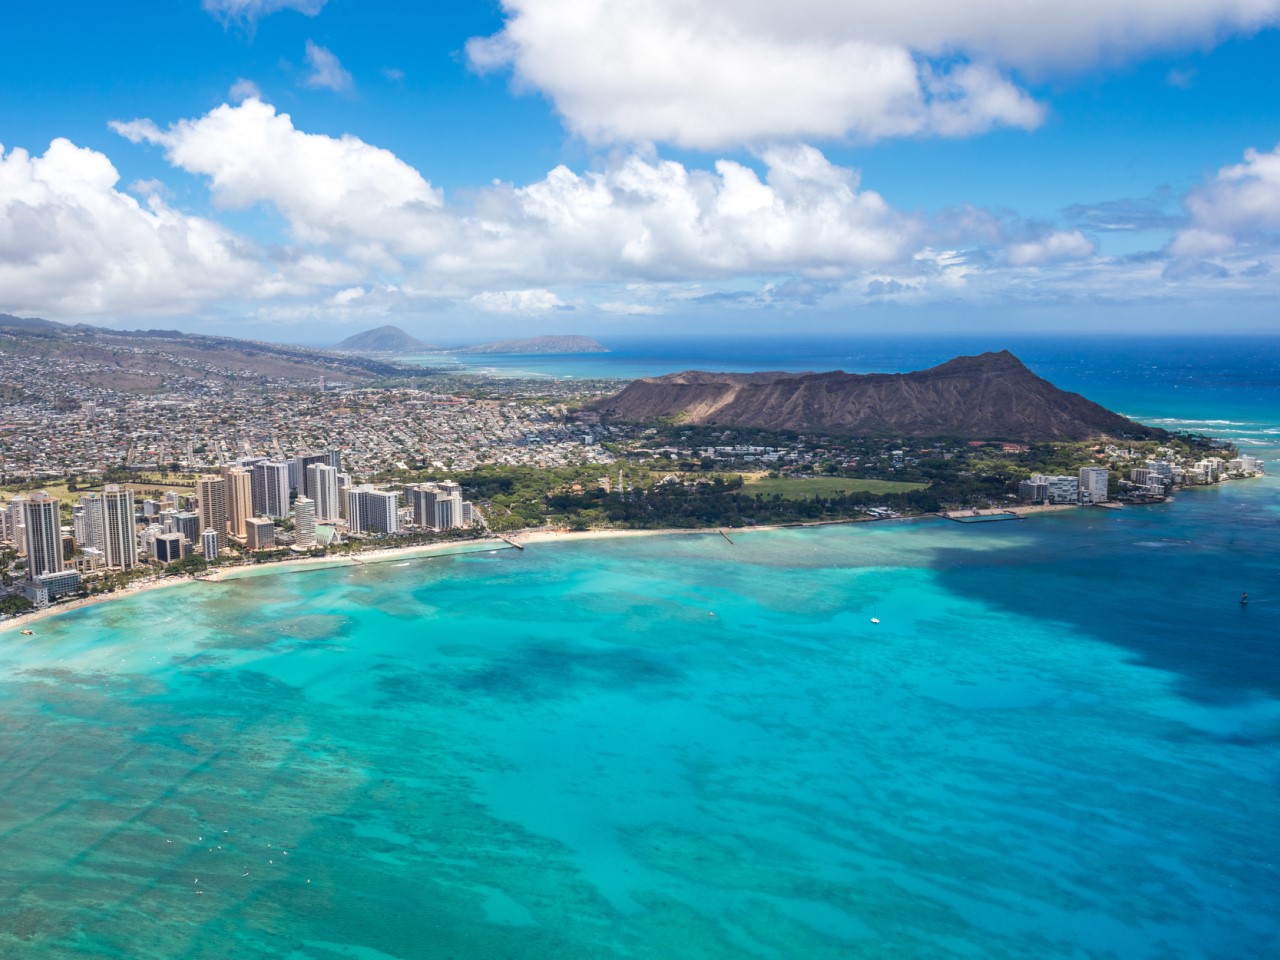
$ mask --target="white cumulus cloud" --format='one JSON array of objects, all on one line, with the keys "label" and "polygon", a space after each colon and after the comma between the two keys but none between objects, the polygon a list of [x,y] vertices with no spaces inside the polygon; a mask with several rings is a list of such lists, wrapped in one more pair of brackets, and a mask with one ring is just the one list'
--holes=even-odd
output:
[{"label": "white cumulus cloud", "polygon": [[1096,245],[1079,230],[1051,231],[1034,239],[1012,244],[1006,249],[1009,262],[1016,266],[1029,266],[1058,261],[1081,259],[1091,256],[1096,252]]},{"label": "white cumulus cloud", "polygon": [[675,280],[763,272],[844,273],[897,258],[907,252],[920,225],[892,209],[878,193],[860,189],[856,172],[832,164],[815,148],[799,146],[766,150],[760,157],[765,176],[740,163],[721,159],[708,171],[642,154],[625,155],[600,170],[579,174],[560,165],[539,181],[524,187],[494,187],[482,196],[477,211],[459,222],[460,248],[469,251],[473,262],[482,265],[504,264],[532,280]]},{"label": "white cumulus cloud", "polygon": [[367,291],[361,287],[353,287],[343,289],[334,294],[331,301],[336,305],[341,306],[347,306],[363,298],[367,295]]},{"label": "white cumulus cloud", "polygon": [[1036,127],[1045,109],[1010,79],[1010,70],[1077,69],[1103,58],[1114,59],[1187,44],[1201,46],[1225,33],[1256,30],[1280,20],[1280,0],[1082,0],[1068,5],[1054,0],[970,0],[904,0],[894,3],[852,3],[847,0],[699,0],[501,0],[507,19],[497,35],[470,40],[466,51],[476,70],[511,69],[518,88],[545,93],[574,132],[594,141],[661,141],[697,148],[788,139],[855,137],[868,140],[907,135],[964,136],[999,126]]},{"label": "white cumulus cloud", "polygon": [[298,242],[335,245],[344,255],[385,273],[412,272],[414,291],[477,291],[548,285],[572,279],[682,279],[783,271],[843,273],[892,260],[909,252],[920,224],[892,209],[877,192],[861,189],[856,171],[837,166],[811,146],[774,147],[759,155],[764,174],[735,161],[722,160],[706,171],[644,153],[627,154],[582,175],[562,166],[528,186],[501,184],[481,190],[469,209],[446,209],[442,193],[395,155],[349,135],[338,138],[304,132],[271,106],[251,98],[237,106],[223,105],[198,118],[161,128],[149,120],[113,123],[112,127],[132,141],[158,144],[177,167],[208,178],[215,202],[231,209],[266,203],[282,212]]},{"label": "white cumulus cloud", "polygon": [[1244,162],[1220,169],[1212,181],[1192,191],[1184,201],[1192,222],[1187,228],[1178,232],[1170,246],[1170,252],[1179,257],[1212,255],[1232,250],[1239,243],[1258,239],[1270,232],[1280,230],[1280,145],[1268,153],[1251,148],[1245,152]]},{"label": "white cumulus cloud", "polygon": [[540,314],[568,306],[557,295],[547,289],[526,289],[524,290],[486,291],[469,298],[472,304],[488,312],[508,314]]},{"label": "white cumulus cloud", "polygon": [[432,249],[431,213],[442,206],[442,195],[416,171],[391,153],[347,134],[339,138],[305,133],[295,128],[289,115],[277,113],[272,106],[251,98],[237,106],[223,105],[194,120],[183,120],[163,130],[149,120],[111,123],[112,128],[134,142],[148,142],[163,146],[170,162],[187,172],[208,177],[215,202],[228,208],[243,208],[260,203],[270,203],[284,214],[298,239],[314,243],[334,242],[360,246],[356,254],[374,262],[386,261],[386,246],[403,250]]},{"label": "white cumulus cloud", "polygon": [[332,51],[307,39],[305,47],[305,51],[309,72],[303,79],[303,84],[308,87],[328,89],[341,93],[350,91],[354,84],[351,74],[343,68],[339,59]]},{"label": "white cumulus cloud", "polygon": [[20,149],[0,153],[0,311],[67,315],[182,310],[214,298],[233,296],[253,289],[262,278],[262,270],[251,250],[230,232],[214,222],[177,211],[165,203],[158,190],[151,190],[144,203],[117,189],[120,175],[105,155],[58,138],[38,157]]}]

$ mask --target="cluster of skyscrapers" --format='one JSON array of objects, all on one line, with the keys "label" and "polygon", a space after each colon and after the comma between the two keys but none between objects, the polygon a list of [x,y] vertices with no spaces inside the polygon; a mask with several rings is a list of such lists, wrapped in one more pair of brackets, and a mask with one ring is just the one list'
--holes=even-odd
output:
[{"label": "cluster of skyscrapers", "polygon": [[1076,476],[1037,474],[1019,483],[1019,498],[1035,502],[1092,504],[1106,502],[1109,498],[1108,488],[1110,472],[1107,467],[1082,467]]},{"label": "cluster of skyscrapers", "polygon": [[[397,534],[409,528],[446,530],[469,526],[477,519],[471,503],[463,500],[460,485],[450,482],[413,484],[402,492],[354,482],[342,468],[339,450],[303,453],[288,461],[249,457],[197,478],[192,496],[170,491],[157,500],[144,499],[139,512],[132,490],[113,484],[81,496],[73,507],[70,530],[63,530],[60,500],[46,494],[18,495],[0,513],[0,539],[13,544],[28,566],[23,591],[38,604],[78,588],[82,573],[133,569],[145,558],[165,565],[198,553],[211,559],[226,550],[231,540],[254,552],[288,545],[300,550],[332,544],[344,534],[367,535]],[[276,524],[293,516],[291,536]]]},{"label": "cluster of skyscrapers", "polygon": [[[1127,477],[1119,480],[1120,498],[1136,502],[1145,502],[1166,498],[1175,487],[1193,484],[1210,484],[1234,477],[1249,477],[1261,472],[1262,462],[1250,456],[1244,455],[1229,460],[1218,457],[1211,457],[1195,461],[1163,458],[1146,460],[1142,466],[1129,468]],[[1108,491],[1110,472],[1106,467],[1083,467],[1076,476],[1064,475],[1035,475],[1019,483],[1019,499],[1035,502],[1090,504],[1104,502],[1110,498]]]}]

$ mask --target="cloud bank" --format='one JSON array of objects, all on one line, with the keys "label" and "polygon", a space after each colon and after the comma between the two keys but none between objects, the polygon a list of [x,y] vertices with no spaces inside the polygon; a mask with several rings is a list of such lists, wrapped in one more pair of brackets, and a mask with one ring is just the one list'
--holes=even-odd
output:
[{"label": "cloud bank", "polygon": [[152,191],[144,204],[117,189],[120,174],[104,155],[59,138],[39,157],[20,149],[0,153],[0,294],[7,310],[79,315],[118,311],[188,310],[212,300],[252,290],[262,278],[262,270],[246,245],[215,222],[176,211]]},{"label": "cloud bank", "polygon": [[1242,245],[1275,241],[1274,233],[1280,229],[1280,145],[1270,152],[1248,149],[1243,162],[1222,168],[1212,181],[1192,191],[1185,202],[1192,222],[1177,234],[1171,245],[1172,253],[1181,256],[1194,256],[1228,252]]},{"label": "cloud bank", "polygon": [[1012,74],[1081,69],[1095,62],[1203,42],[1204,38],[1257,30],[1280,21],[1280,0],[1083,0],[1070,4],[1047,0],[971,0],[903,0],[894,4],[851,3],[846,0],[700,0],[501,0],[507,21],[498,33],[468,42],[468,59],[477,71],[511,70],[517,88],[547,95],[572,131],[592,142],[660,141],[700,150],[785,139],[880,138],[921,135],[968,136],[999,127],[1036,128],[1045,118],[1045,107],[1018,85]]},{"label": "cloud bank", "polygon": [[[235,301],[277,319],[379,315],[425,302],[517,318],[572,308],[620,318],[680,313],[692,309],[768,309],[898,304],[1129,301],[1162,295],[1160,291],[1257,294],[1277,286],[1280,244],[1280,151],[1251,151],[1186,196],[1182,214],[1168,212],[1174,198],[1108,201],[1065,209],[1061,226],[965,206],[930,216],[902,211],[811,145],[773,145],[744,160],[719,159],[704,168],[661,157],[652,147],[616,152],[595,168],[577,172],[562,165],[526,185],[495,182],[454,202],[404,159],[357,137],[307,133],[269,103],[252,96],[162,128],[146,118],[111,124],[127,140],[159,147],[171,166],[204,182],[215,210],[264,209],[279,225],[279,237],[252,242],[215,221],[173,208],[167,185],[151,179],[122,192],[117,171],[105,155],[57,139],[43,156],[0,152],[0,310],[74,316],[194,310]],[[1163,229],[1168,249],[1126,257],[1102,255],[1097,237]]]}]

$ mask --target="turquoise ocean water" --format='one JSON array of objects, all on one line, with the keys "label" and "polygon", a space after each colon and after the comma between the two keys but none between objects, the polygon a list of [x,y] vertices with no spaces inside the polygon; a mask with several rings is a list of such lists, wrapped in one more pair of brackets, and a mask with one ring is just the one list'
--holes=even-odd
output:
[{"label": "turquoise ocean water", "polygon": [[[358,960],[393,958],[1271,958],[1280,950],[1280,462],[1269,478],[1185,492],[1168,505],[969,526],[934,520],[779,531],[588,541],[177,587],[43,621],[32,638],[0,633],[0,957],[274,957]],[[1146,419],[1198,423],[1272,459],[1280,454],[1280,365],[1263,344],[1238,363],[1179,356],[1176,343],[1136,376],[1118,360],[1085,360],[1094,398]]]}]

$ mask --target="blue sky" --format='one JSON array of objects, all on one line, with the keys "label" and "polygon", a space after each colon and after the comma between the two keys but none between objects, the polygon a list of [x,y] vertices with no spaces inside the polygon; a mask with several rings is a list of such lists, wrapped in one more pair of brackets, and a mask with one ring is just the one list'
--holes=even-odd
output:
[{"label": "blue sky", "polygon": [[0,312],[129,327],[163,326],[317,343],[387,322],[432,339],[567,332],[598,334],[1021,330],[1275,330],[1280,261],[1280,30],[1280,0],[1080,0],[1076,3],[916,0],[862,6],[838,0],[466,0],[452,5],[353,0],[125,0],[110,6],[78,2],[6,6],[0,23]]}]

